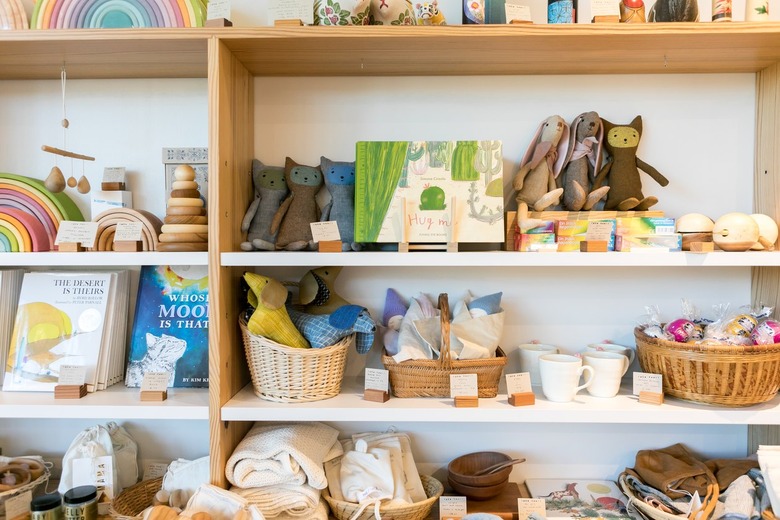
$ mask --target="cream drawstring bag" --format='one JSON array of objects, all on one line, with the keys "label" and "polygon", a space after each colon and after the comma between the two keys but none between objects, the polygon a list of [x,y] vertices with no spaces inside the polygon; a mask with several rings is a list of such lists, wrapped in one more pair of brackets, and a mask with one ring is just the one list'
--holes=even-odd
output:
[{"label": "cream drawstring bag", "polygon": [[346,452],[341,460],[340,477],[340,488],[346,501],[357,503],[360,507],[351,519],[359,517],[367,507],[374,505],[374,514],[377,520],[381,520],[379,509],[383,500],[393,500],[394,484],[393,470],[388,450],[377,448],[368,451],[368,445],[364,440],[358,439],[355,443],[355,450]]}]

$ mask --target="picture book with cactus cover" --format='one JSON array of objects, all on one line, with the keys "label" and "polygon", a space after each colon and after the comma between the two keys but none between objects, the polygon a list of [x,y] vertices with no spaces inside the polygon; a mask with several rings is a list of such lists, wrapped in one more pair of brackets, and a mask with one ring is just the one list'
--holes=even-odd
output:
[{"label": "picture book with cactus cover", "polygon": [[59,379],[60,366],[75,365],[87,367],[85,382],[94,385],[100,352],[105,340],[105,332],[109,326],[106,317],[112,289],[112,272],[66,272],[29,272],[24,275],[5,368],[3,391],[53,391]]},{"label": "picture book with cactus cover", "polygon": [[526,479],[525,484],[531,497],[545,499],[546,519],[557,518],[573,519],[578,518],[596,518],[620,520],[628,520],[632,518],[627,510],[628,499],[622,493],[615,482],[610,480],[560,479],[533,478],[535,479]]},{"label": "picture book with cactus cover", "polygon": [[357,143],[355,175],[355,241],[369,243],[417,243],[504,242],[504,211],[502,145],[500,141],[362,141]]},{"label": "picture book with cactus cover", "polygon": [[170,372],[169,387],[208,388],[208,271],[206,265],[182,266],[142,266],[139,283],[134,321],[125,374],[125,384],[129,387],[140,387],[146,372]]}]

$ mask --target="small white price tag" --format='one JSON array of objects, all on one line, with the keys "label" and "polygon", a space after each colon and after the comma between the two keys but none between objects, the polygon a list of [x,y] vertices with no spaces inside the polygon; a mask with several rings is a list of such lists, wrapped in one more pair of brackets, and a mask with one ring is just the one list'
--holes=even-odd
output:
[{"label": "small white price tag", "polygon": [[267,15],[271,22],[278,20],[300,19],[305,24],[309,25],[313,24],[313,12],[311,0],[271,0],[268,2]]},{"label": "small white price tag", "polygon": [[207,7],[207,19],[210,20],[223,18],[229,20],[231,15],[231,0],[209,0]]},{"label": "small white price tag", "polygon": [[101,457],[72,459],[71,463],[73,486],[91,485],[97,487],[99,491],[103,491],[110,499],[114,499],[113,478],[113,464],[111,456],[99,456]]},{"label": "small white price tag", "polygon": [[541,518],[545,518],[546,516],[545,500],[541,498],[531,499],[533,498],[517,498],[518,514],[518,520],[525,520],[532,514],[534,514]]},{"label": "small white price tag", "polygon": [[441,496],[439,500],[439,520],[458,520],[467,515],[467,498],[458,496]]},{"label": "small white price tag", "polygon": [[60,385],[72,385],[79,386],[85,383],[86,370],[86,366],[72,365],[61,365],[59,374],[58,383]]},{"label": "small white price tag", "polygon": [[511,395],[517,393],[525,393],[532,392],[530,373],[526,372],[506,374],[507,395]]},{"label": "small white price tag", "polygon": [[7,499],[5,502],[5,520],[16,520],[30,518],[30,506],[32,499],[32,491],[29,490]]},{"label": "small white price tag", "polygon": [[526,5],[522,5],[505,2],[505,8],[506,20],[509,24],[512,20],[525,21],[532,22],[530,6]]},{"label": "small white price tag", "polygon": [[459,397],[474,397],[478,396],[478,385],[477,374],[450,374],[450,387],[451,391],[450,393],[452,398]]},{"label": "small white price tag", "polygon": [[99,223],[95,222],[67,221],[62,221],[59,226],[55,241],[55,246],[64,243],[78,243],[85,247],[94,247],[97,232]]},{"label": "small white price tag", "polygon": [[609,221],[589,221],[586,233],[586,241],[605,241],[609,242],[614,228],[613,222]]},{"label": "small white price tag", "polygon": [[380,369],[366,368],[365,371],[365,389],[377,390],[383,392],[388,391],[389,385],[389,371]]},{"label": "small white price tag", "polygon": [[126,171],[125,167],[105,167],[103,175],[103,182],[125,182],[125,175]]},{"label": "small white price tag", "polygon": [[619,1],[615,0],[591,0],[591,14],[593,17],[598,16],[620,16],[619,5]]},{"label": "small white price tag", "polygon": [[118,222],[115,228],[114,239],[113,237],[114,242],[121,241],[127,241],[136,242],[142,240],[143,236],[143,224],[140,222]]},{"label": "small white price tag", "polygon": [[142,480],[148,480],[164,476],[166,474],[169,464],[164,462],[146,462],[143,472]]},{"label": "small white price tag", "polygon": [[663,393],[662,374],[655,374],[638,372],[634,372],[633,377],[633,394],[638,396],[640,392]]},{"label": "small white price tag", "polygon": [[169,372],[148,372],[144,374],[141,387],[141,391],[160,391],[165,392],[167,390],[171,375]]},{"label": "small white price tag", "polygon": [[325,221],[323,222],[314,222],[310,223],[314,243],[315,242],[341,240],[339,229],[336,221]]}]

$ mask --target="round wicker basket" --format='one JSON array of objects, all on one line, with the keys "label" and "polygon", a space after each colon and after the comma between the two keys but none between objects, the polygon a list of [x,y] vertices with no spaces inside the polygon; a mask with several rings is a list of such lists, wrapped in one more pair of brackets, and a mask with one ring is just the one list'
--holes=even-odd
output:
[{"label": "round wicker basket", "polygon": [[140,482],[123,490],[111,504],[109,511],[110,517],[120,520],[138,520],[142,518],[141,513],[148,507],[153,505],[153,499],[156,494],[162,487],[162,483],[163,477],[159,477]]},{"label": "round wicker basket", "polygon": [[319,349],[311,348],[295,348],[277,343],[265,337],[254,335],[248,330],[245,320],[239,321],[252,382],[255,394],[262,399],[278,402],[307,402],[332,398],[339,394],[345,368],[347,350],[355,335],[348,336],[332,346]]},{"label": "round wicker basket", "polygon": [[43,485],[44,488],[50,477],[50,471],[48,465],[44,467],[44,473],[37,478],[23,485],[1,492],[0,493],[0,519],[5,519],[5,502],[10,499],[15,497],[25,492],[31,491],[35,497],[36,489]]},{"label": "round wicker basket", "polygon": [[[427,496],[426,500],[406,505],[396,506],[382,505],[380,509],[381,520],[424,520],[428,518],[431,510],[438,499],[443,493],[444,489],[443,484],[431,476],[420,475],[421,480]],[[358,504],[335,499],[331,497],[326,488],[322,493],[329,506],[334,517],[340,520],[350,520],[359,508]],[[373,507],[368,507],[354,520],[376,520]]]},{"label": "round wicker basket", "polygon": [[664,392],[674,397],[695,402],[732,407],[748,406],[772,400],[780,388],[780,344],[768,345],[705,345],[674,342],[648,336],[637,327],[634,332],[637,346],[637,356],[643,371],[663,375]]}]

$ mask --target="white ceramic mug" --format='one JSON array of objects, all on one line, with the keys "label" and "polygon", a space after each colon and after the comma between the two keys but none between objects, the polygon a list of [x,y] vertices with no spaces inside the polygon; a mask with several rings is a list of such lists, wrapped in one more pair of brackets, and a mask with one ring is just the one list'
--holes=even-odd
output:
[{"label": "white ceramic mug", "polygon": [[[590,366],[584,366],[580,357],[564,354],[549,354],[539,357],[539,368],[543,393],[548,400],[556,402],[571,402],[578,391],[587,388],[592,384],[594,371]],[[585,382],[578,386],[581,375],[586,378]]]},{"label": "white ceramic mug", "polygon": [[529,372],[532,386],[541,386],[541,381],[539,373],[539,358],[543,355],[559,353],[559,349],[553,345],[543,344],[536,344],[531,343],[519,345],[520,361],[520,372]]},{"label": "white ceramic mug", "polygon": [[629,347],[611,343],[592,343],[587,345],[585,352],[604,351],[622,354],[628,358],[629,362],[629,366],[632,364],[635,358],[635,350]]},{"label": "white ceramic mug", "polygon": [[594,371],[593,380],[591,384],[587,389],[590,394],[596,397],[614,397],[618,393],[622,377],[627,371],[630,363],[627,357],[621,353],[605,351],[586,351],[582,357],[584,366],[590,366]]}]

